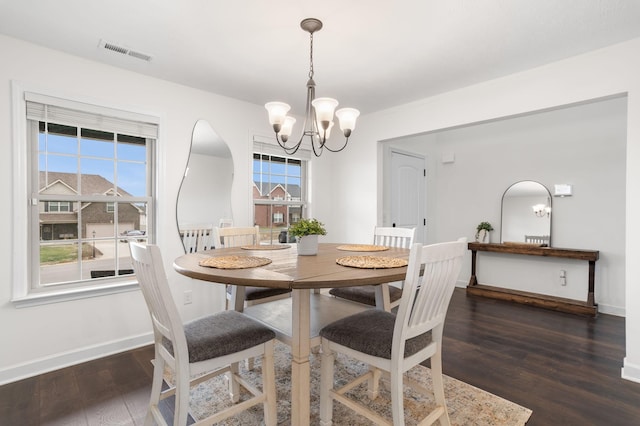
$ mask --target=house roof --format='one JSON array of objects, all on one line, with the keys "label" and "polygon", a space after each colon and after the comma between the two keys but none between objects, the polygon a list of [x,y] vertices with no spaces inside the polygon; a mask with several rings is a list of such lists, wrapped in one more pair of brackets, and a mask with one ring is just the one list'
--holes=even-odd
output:
[{"label": "house roof", "polygon": [[272,192],[277,188],[282,188],[286,192],[293,198],[301,198],[301,189],[299,185],[295,185],[289,184],[285,189],[284,185],[279,183],[259,182],[253,182],[262,196],[268,195]]},{"label": "house roof", "polygon": [[[114,184],[100,175],[92,174],[81,174],[81,195],[101,195],[113,190]],[[39,187],[41,192],[47,188],[58,183],[63,184],[77,193],[77,176],[75,173],[53,172],[45,172],[41,171],[39,177]],[[131,195],[122,188],[117,188],[118,195]]]},{"label": "house roof", "polygon": [[65,223],[77,223],[77,216],[76,212],[66,213],[48,213],[40,215],[40,223],[44,224],[47,223],[54,223],[58,224]]}]

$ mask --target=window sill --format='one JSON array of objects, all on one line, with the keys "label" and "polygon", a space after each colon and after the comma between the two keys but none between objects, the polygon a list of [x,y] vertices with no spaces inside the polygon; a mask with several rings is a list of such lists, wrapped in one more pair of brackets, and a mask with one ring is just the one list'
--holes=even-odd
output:
[{"label": "window sill", "polygon": [[114,294],[138,290],[139,286],[137,281],[131,281],[121,282],[106,285],[44,292],[38,293],[33,293],[26,296],[12,299],[12,302],[16,308],[22,308],[56,303]]}]

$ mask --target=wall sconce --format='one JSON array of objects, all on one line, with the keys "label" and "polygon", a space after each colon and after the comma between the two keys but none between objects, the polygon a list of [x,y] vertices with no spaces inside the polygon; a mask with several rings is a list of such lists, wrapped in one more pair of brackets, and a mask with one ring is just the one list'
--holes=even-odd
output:
[{"label": "wall sconce", "polygon": [[545,217],[549,217],[551,209],[552,208],[544,204],[537,204],[533,206],[532,207],[533,211],[536,216],[541,218],[547,216]]}]

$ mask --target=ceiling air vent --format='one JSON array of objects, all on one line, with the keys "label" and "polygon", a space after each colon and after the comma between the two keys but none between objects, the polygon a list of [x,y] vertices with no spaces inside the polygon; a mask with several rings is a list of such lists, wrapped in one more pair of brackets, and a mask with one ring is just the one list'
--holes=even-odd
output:
[{"label": "ceiling air vent", "polygon": [[108,50],[125,55],[148,62],[151,61],[152,57],[151,55],[143,53],[138,51],[132,50],[126,47],[113,43],[108,42],[101,40],[98,47]]}]

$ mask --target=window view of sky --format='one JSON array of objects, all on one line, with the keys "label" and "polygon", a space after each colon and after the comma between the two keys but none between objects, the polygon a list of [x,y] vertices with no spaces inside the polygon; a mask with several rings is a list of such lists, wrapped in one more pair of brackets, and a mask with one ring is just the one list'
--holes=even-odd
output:
[{"label": "window view of sky", "polygon": [[[93,174],[101,176],[112,183],[116,183],[116,175],[118,186],[134,196],[146,196],[146,149],[145,140],[141,138],[135,138],[118,135],[118,139],[132,139],[128,141],[115,141],[112,133],[99,132],[104,135],[105,139],[71,136],[62,134],[48,133],[41,132],[39,136],[39,171],[72,173]],[[94,135],[98,132],[91,131]]]},{"label": "window view of sky", "polygon": [[287,159],[280,157],[269,156],[267,155],[254,154],[253,169],[253,176],[254,182],[276,183],[301,186],[301,164],[300,160]]}]

